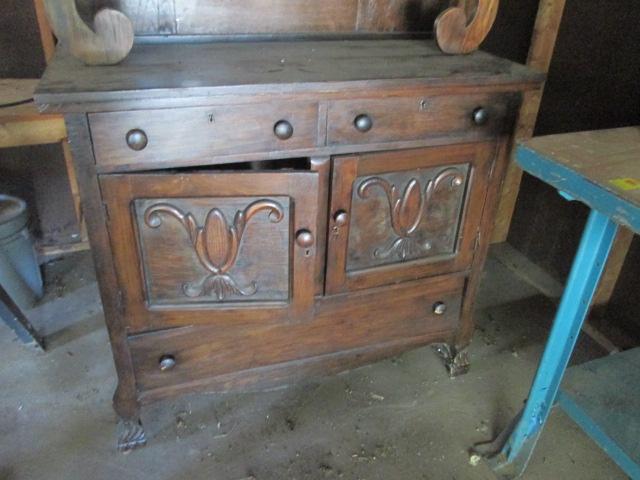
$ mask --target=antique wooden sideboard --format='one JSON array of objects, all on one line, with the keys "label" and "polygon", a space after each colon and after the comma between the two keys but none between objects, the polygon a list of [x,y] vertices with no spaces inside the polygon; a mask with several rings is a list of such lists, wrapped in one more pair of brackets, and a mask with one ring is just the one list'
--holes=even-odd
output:
[{"label": "antique wooden sideboard", "polygon": [[43,111],[65,113],[119,381],[113,404],[123,423],[118,446],[127,450],[145,442],[140,419],[140,405],[185,392],[277,385],[307,376],[339,371],[437,341],[453,376],[469,366],[464,352],[473,330],[472,308],[488,246],[488,240],[522,92],[540,87],[542,75],[482,52],[461,56],[444,55],[431,39],[381,38],[312,40],[137,42],[125,61],[115,66],[88,66],[61,51],[48,68],[35,97]]}]

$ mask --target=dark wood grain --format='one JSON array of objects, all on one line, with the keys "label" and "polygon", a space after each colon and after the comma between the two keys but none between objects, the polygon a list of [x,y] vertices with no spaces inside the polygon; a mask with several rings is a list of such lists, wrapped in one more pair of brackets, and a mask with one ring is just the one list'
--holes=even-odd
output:
[{"label": "dark wood grain", "polygon": [[447,1],[439,0],[330,0],[323,2],[321,7],[306,0],[211,0],[195,2],[191,0],[126,0],[114,1],[76,0],[87,18],[92,16],[99,7],[106,5],[116,6],[132,20],[137,35],[200,35],[204,34],[229,36],[248,35],[316,34],[327,35],[345,34],[355,32],[363,33],[386,32],[431,32],[436,17],[446,6]]},{"label": "dark wood grain", "polygon": [[[199,196],[191,198],[140,198],[133,201],[133,207],[148,303],[150,307],[165,305],[200,304],[211,306],[266,301],[288,302],[290,293],[290,210],[290,197],[241,197]],[[173,213],[190,216],[199,232],[195,237]],[[246,213],[250,205],[262,205],[268,207],[248,218]]]},{"label": "dark wood grain", "polygon": [[467,54],[477,50],[489,33],[497,16],[499,0],[478,0],[474,2],[463,0],[457,0],[452,6],[440,14],[435,23],[435,34],[438,45],[446,54]]},{"label": "dark wood grain", "polygon": [[321,7],[305,0],[235,0],[231,2],[222,0],[195,3],[191,0],[176,0],[176,15],[180,20],[177,26],[177,34],[216,34],[220,35],[241,34],[262,34],[329,32],[344,32],[353,31],[357,16],[357,0],[324,0]]},{"label": "dark wood grain", "polygon": [[474,307],[490,243],[490,233],[496,214],[500,187],[504,177],[509,160],[510,144],[510,137],[502,136],[497,139],[494,160],[490,170],[491,175],[485,189],[485,197],[482,206],[478,205],[478,219],[480,223],[479,235],[473,258],[472,269],[465,290],[461,317],[460,328],[452,342],[457,352],[464,351],[471,341],[475,323],[473,318],[474,314]]},{"label": "dark wood grain", "polygon": [[359,6],[357,28],[358,32],[431,32],[435,19],[447,2],[440,0],[359,0]]},{"label": "dark wood grain", "polygon": [[282,387],[321,378],[365,365],[387,358],[395,356],[412,349],[431,343],[445,340],[451,336],[449,329],[441,332],[433,331],[426,335],[401,339],[307,358],[234,372],[213,377],[204,377],[191,382],[167,386],[141,392],[140,401],[143,405],[167,398],[199,391],[211,392],[248,391],[262,392],[269,389]]},{"label": "dark wood grain", "polygon": [[[404,262],[436,260],[456,254],[462,217],[462,209],[470,171],[468,162],[443,166],[418,166],[411,170],[357,176],[353,184],[346,270],[352,272],[388,265],[397,265]],[[416,152],[416,157],[427,156]]]},{"label": "dark wood grain", "polygon": [[[138,44],[122,65],[101,69],[85,67],[66,55],[57,56],[36,93],[42,110],[74,112],[68,119],[100,282],[119,380],[115,409],[137,436],[139,404],[194,391],[274,386],[311,375],[333,372],[431,342],[447,342],[455,353],[467,346],[473,331],[473,304],[478,288],[521,91],[539,87],[540,75],[482,52],[459,58],[443,55],[432,42],[409,40],[333,40],[321,41],[239,42],[168,45]],[[286,27],[278,9],[286,5],[304,28],[343,28],[337,12],[350,5],[330,1],[324,25],[308,3],[278,0],[263,25],[264,31]],[[406,13],[401,0],[360,0],[354,28],[393,31]],[[136,29],[180,32],[180,21],[171,24],[172,8],[187,8],[187,3],[141,0]],[[294,135],[283,141],[273,134],[278,120],[290,121]],[[241,5],[211,0],[202,9],[219,14]],[[353,120],[359,114],[369,114],[374,124],[365,134],[355,129]],[[486,123],[473,121],[473,112],[481,106],[490,114]],[[385,260],[374,253],[403,239]],[[205,28],[232,29],[231,17]],[[410,240],[432,248],[416,252],[405,245]],[[254,28],[253,19],[238,18],[234,25]],[[412,3],[418,10],[433,3],[426,0]],[[447,311],[433,310],[436,302],[446,302]],[[262,8],[258,0],[240,2]]]},{"label": "dark wood grain", "polygon": [[[451,95],[431,96],[399,97],[376,99],[357,99],[337,101],[329,103],[328,122],[328,145],[357,144],[390,140],[413,140],[462,133],[471,141],[490,138],[496,134],[504,123],[505,116],[513,113],[510,107],[509,95],[482,94],[455,96]],[[355,128],[354,121],[357,115],[367,114],[372,120],[374,126],[365,134]],[[474,110],[481,107],[486,108],[489,114],[489,119],[486,124],[480,126],[473,124],[472,117]]]},{"label": "dark wood grain", "polygon": [[[98,165],[105,167],[123,167],[150,162],[155,164],[198,161],[217,156],[245,153],[256,153],[292,149],[310,148],[316,146],[318,109],[316,104],[269,103],[260,105],[212,107],[147,111],[115,112],[90,115],[90,121]],[[146,147],[139,151],[131,149],[126,142],[127,133],[134,129],[141,129],[149,139]],[[286,140],[279,139],[274,132],[275,123],[285,120],[294,128],[293,136]]]},{"label": "dark wood grain", "polygon": [[[102,176],[101,181],[102,194],[109,213],[109,228],[120,290],[126,292],[123,304],[128,330],[136,332],[179,326],[204,324],[229,325],[257,325],[305,321],[313,307],[314,295],[315,247],[303,248],[294,243],[295,233],[306,228],[315,235],[318,186],[316,173],[288,172],[284,173],[211,173],[189,174],[123,175]],[[246,283],[261,278],[266,290],[256,301],[231,303],[199,298],[189,299],[179,294],[181,285],[198,275],[198,265],[193,256],[193,248],[178,226],[174,231],[164,229],[174,243],[162,247],[158,238],[150,240],[148,228],[141,227],[131,206],[138,199],[153,199],[151,205],[159,202],[177,204],[186,210],[187,205],[202,211],[216,206],[216,197],[200,198],[205,191],[223,197],[249,196],[274,199],[284,205],[289,201],[294,203],[293,211],[287,211],[287,223],[279,223],[278,239],[264,235],[272,225],[265,219],[247,227],[249,240],[244,242],[237,273]],[[247,199],[228,203],[233,210],[247,205]],[[137,242],[136,223],[143,243]],[[163,227],[175,226],[168,218]],[[136,206],[149,207],[146,200]],[[139,269],[141,264],[146,270],[147,276]],[[160,257],[171,255],[165,263]]]},{"label": "dark wood grain", "polygon": [[100,290],[101,299],[118,378],[118,385],[114,397],[114,408],[121,418],[130,421],[137,421],[139,416],[139,407],[132,361],[126,338],[127,334],[126,323],[121,307],[122,294],[117,279],[107,227],[107,220],[101,197],[88,124],[86,115],[67,115],[65,119],[78,180],[83,208],[86,220],[88,235],[91,243],[93,259]]},{"label": "dark wood grain", "polygon": [[[404,281],[427,276],[470,269],[474,254],[483,204],[495,148],[493,142],[418,150],[411,150],[346,157],[335,159],[330,212],[334,214],[339,211],[346,211],[351,218],[349,226],[341,227],[332,222],[328,245],[328,254],[332,261],[327,263],[327,293],[337,293]],[[464,166],[466,185],[464,204],[457,233],[452,250],[433,256],[426,254],[412,256],[410,262],[402,262],[397,259],[362,259],[361,255],[369,255],[386,242],[398,236],[391,228],[388,204],[381,201],[379,205],[370,207],[360,200],[354,201],[354,188],[358,188],[363,179],[389,173],[404,172],[403,177],[417,176],[423,169],[430,178],[435,167],[439,171],[451,166]]]},{"label": "dark wood grain", "polygon": [[[249,332],[246,328],[230,327],[224,328],[214,327],[187,328],[135,336],[129,339],[139,385],[144,391],[173,385],[178,386],[229,373],[307,358],[380,343],[430,335],[443,335],[457,327],[464,278],[460,275],[381,289],[373,290],[364,293],[327,298],[319,304],[313,322],[294,326],[257,327]],[[159,358],[168,354],[176,358],[177,366],[170,371],[160,371],[158,364]],[[443,316],[433,314],[433,303],[444,301],[449,307]]]},{"label": "dark wood grain", "polygon": [[331,161],[330,157],[313,157],[310,161],[310,166],[311,170],[317,172],[319,181],[318,194],[319,207],[317,217],[317,224],[316,231],[318,232],[317,243],[317,256],[315,277],[316,285],[316,295],[323,295],[325,283],[325,270],[329,214],[328,210],[331,180]]},{"label": "dark wood grain", "polygon": [[71,56],[57,55],[48,68],[36,92],[36,101],[54,112],[66,104],[170,98],[183,100],[190,97],[206,97],[235,94],[253,95],[305,93],[320,95],[332,92],[358,92],[375,87],[426,86],[499,86],[503,88],[536,88],[543,76],[516,64],[480,52],[464,57],[442,55],[432,41],[408,40],[306,41],[146,45],[135,45],[126,61],[115,67],[100,69],[86,67]]}]

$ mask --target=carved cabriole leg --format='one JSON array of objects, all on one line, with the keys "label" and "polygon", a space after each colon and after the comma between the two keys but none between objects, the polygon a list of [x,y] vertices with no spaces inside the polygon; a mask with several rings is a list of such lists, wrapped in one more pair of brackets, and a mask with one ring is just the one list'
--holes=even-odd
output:
[{"label": "carved cabriole leg", "polygon": [[103,206],[95,169],[95,162],[86,115],[82,114],[65,115],[69,141],[77,174],[83,211],[86,219],[88,233],[92,249],[94,264],[99,283],[104,314],[118,376],[118,385],[114,398],[114,407],[121,420],[121,435],[118,442],[118,448],[127,450],[144,444],[144,436],[139,417],[139,406],[131,356],[128,346],[124,320],[118,305],[119,290],[107,228],[107,221]]},{"label": "carved cabriole leg", "polygon": [[113,398],[113,406],[119,418],[117,430],[117,449],[122,452],[128,452],[136,448],[146,445],[146,435],[144,431],[140,417],[140,405],[136,397],[136,392],[131,390],[127,384],[119,382],[119,383]]},{"label": "carved cabriole leg", "polygon": [[436,352],[443,360],[451,378],[466,374],[470,368],[470,363],[467,350],[459,350],[453,345],[447,343],[435,344],[434,349]]}]

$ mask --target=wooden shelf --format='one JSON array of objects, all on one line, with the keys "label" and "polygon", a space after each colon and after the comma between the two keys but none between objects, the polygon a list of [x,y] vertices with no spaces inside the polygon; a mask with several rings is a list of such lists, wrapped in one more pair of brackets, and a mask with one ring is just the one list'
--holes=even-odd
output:
[{"label": "wooden shelf", "polygon": [[[59,115],[40,114],[35,104],[32,102],[11,107],[0,108],[0,148],[16,147],[33,145],[59,143],[66,138],[66,130],[63,117]],[[0,104],[14,103],[33,98],[38,79],[0,79]]]},{"label": "wooden shelf", "polygon": [[[46,258],[73,251],[89,249],[86,237],[86,229],[82,215],[78,187],[69,147],[66,142],[67,132],[63,116],[55,114],[41,114],[34,102],[29,102],[10,107],[0,108],[0,148],[19,147],[46,144],[61,144],[63,151],[77,218],[80,226],[82,240],[78,243],[39,248],[39,252],[42,257]],[[10,104],[32,99],[39,79],[0,79],[0,104]]]}]

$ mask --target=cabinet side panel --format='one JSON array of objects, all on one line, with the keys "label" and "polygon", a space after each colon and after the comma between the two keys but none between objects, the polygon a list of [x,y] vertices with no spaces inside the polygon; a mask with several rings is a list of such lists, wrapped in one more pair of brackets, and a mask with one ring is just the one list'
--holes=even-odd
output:
[{"label": "cabinet side panel", "polygon": [[125,326],[119,306],[119,289],[110,246],[107,222],[95,169],[95,162],[86,114],[74,114],[65,116],[66,123],[81,196],[82,206],[92,250],[93,258],[99,285],[105,319],[108,330],[118,377],[118,386],[114,399],[114,406],[118,414],[124,419],[136,419],[139,413],[135,380],[132,361],[127,341]]}]

